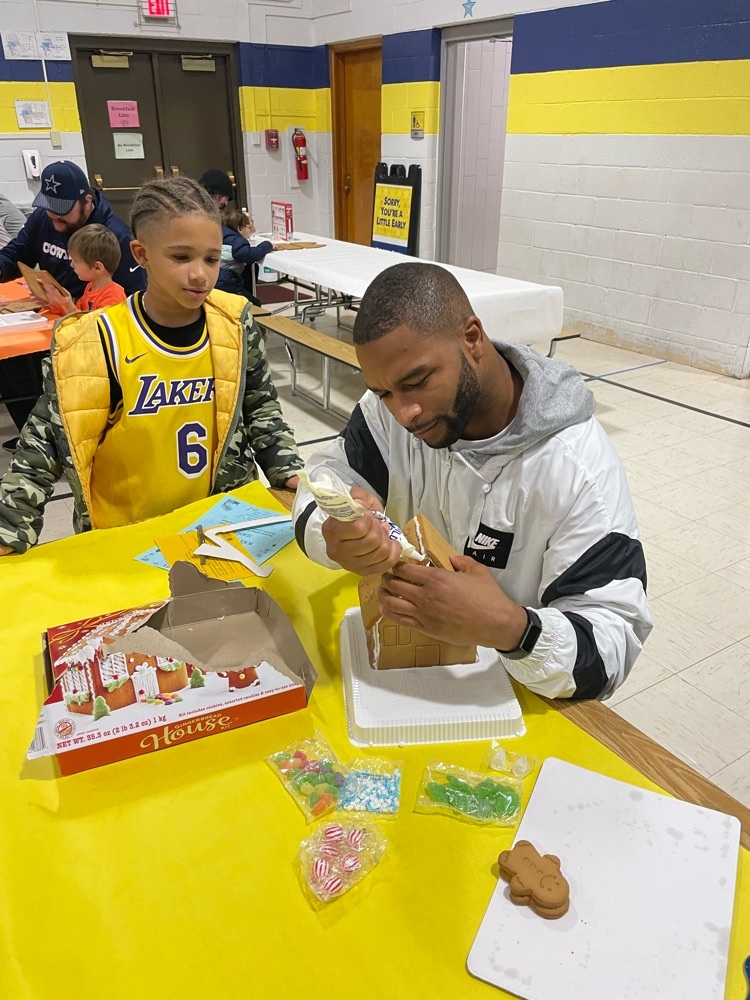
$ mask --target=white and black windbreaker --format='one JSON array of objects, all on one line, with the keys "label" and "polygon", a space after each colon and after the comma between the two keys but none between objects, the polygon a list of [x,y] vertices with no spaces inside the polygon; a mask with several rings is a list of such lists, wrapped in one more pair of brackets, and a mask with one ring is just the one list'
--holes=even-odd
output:
[{"label": "white and black windbreaker", "polygon": [[[505,593],[520,604],[538,611],[544,631],[530,656],[504,662],[510,674],[533,691],[548,697],[606,698],[625,680],[652,627],[646,597],[646,565],[624,468],[606,434],[594,416],[594,398],[573,367],[541,356],[528,347],[494,344],[523,377],[524,385],[516,417],[503,432],[485,441],[460,441],[448,449],[431,449],[398,425],[381,401],[369,391],[364,394],[340,436],[306,462],[308,474],[325,465],[346,481],[364,487],[379,497],[392,520],[400,525],[422,512],[458,551],[488,566]],[[322,517],[308,491],[300,487],[293,511],[298,543],[310,558],[332,568],[339,568],[327,558],[321,530]]]}]

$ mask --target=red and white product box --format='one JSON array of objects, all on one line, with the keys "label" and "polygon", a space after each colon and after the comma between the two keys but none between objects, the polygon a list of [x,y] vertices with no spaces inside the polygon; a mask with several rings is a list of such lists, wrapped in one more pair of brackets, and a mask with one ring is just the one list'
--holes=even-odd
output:
[{"label": "red and white product box", "polygon": [[49,696],[44,703],[28,755],[30,759],[56,754],[63,776],[305,708],[317,676],[286,614],[265,591],[208,579],[187,563],[177,563],[170,572],[170,600],[116,612],[48,629],[43,638],[45,666]]},{"label": "red and white product box", "polygon": [[291,203],[276,201],[271,201],[271,229],[272,237],[283,240],[289,240],[293,234],[293,207]]}]

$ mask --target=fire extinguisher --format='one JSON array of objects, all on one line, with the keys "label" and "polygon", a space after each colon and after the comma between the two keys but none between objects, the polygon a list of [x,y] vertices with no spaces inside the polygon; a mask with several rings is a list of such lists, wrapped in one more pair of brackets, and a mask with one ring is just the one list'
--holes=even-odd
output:
[{"label": "fire extinguisher", "polygon": [[304,132],[301,128],[295,128],[292,137],[293,148],[294,147],[297,178],[300,181],[309,179],[309,174],[306,139]]}]

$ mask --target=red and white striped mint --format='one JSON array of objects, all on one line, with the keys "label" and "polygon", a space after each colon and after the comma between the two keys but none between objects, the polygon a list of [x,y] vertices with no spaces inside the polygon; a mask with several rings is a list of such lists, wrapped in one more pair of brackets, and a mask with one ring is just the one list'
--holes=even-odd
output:
[{"label": "red and white striped mint", "polygon": [[321,845],[318,853],[323,856],[328,857],[337,857],[339,853],[339,848],[337,844],[329,842],[326,842]]},{"label": "red and white striped mint", "polygon": [[344,836],[344,832],[343,827],[339,824],[328,824],[324,830],[324,836],[326,840],[334,842],[341,840]]},{"label": "red and white striped mint", "polygon": [[325,879],[330,873],[330,862],[325,858],[317,858],[314,862],[312,868],[312,873],[315,879],[320,880]]},{"label": "red and white striped mint", "polygon": [[367,835],[366,831],[360,828],[351,828],[347,834],[347,841],[353,848],[358,849],[361,847]]},{"label": "red and white striped mint", "polygon": [[345,854],[341,860],[341,864],[344,871],[351,873],[355,872],[362,867],[362,863],[357,854]]},{"label": "red and white striped mint", "polygon": [[338,894],[343,889],[343,882],[341,878],[335,875],[332,875],[325,880],[322,886],[323,891],[330,896]]}]

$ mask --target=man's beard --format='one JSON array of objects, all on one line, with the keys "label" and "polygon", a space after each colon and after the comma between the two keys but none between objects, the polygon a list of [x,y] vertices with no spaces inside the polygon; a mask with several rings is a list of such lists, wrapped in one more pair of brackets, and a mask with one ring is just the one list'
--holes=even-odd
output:
[{"label": "man's beard", "polygon": [[462,352],[461,357],[461,368],[451,415],[443,415],[439,418],[444,422],[446,430],[442,439],[435,443],[425,442],[430,447],[436,449],[449,447],[462,438],[468,425],[474,414],[479,403],[481,391],[479,377]]}]

